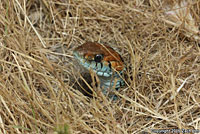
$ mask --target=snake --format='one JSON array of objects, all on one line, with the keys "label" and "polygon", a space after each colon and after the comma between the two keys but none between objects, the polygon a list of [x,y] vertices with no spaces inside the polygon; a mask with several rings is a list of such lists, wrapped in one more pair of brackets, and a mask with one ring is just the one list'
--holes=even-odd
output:
[{"label": "snake", "polygon": [[124,85],[124,81],[121,77],[125,69],[125,65],[121,55],[112,48],[110,46],[101,44],[96,42],[87,42],[79,46],[74,49],[73,54],[75,58],[81,66],[88,70],[91,70],[96,73],[100,81],[100,85],[103,89],[102,91],[105,96],[108,93],[109,89],[113,90],[113,89],[117,90],[122,86]]}]

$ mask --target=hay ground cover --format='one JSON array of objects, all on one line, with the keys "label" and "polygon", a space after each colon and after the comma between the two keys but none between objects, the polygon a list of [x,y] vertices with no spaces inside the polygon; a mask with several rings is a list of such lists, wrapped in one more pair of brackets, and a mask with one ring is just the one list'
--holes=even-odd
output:
[{"label": "hay ground cover", "polygon": [[[54,134],[130,134],[137,133],[141,134],[166,132],[171,133],[178,131],[184,130],[190,133],[200,133],[200,41],[199,37],[200,11],[200,0],[194,0],[190,1],[183,0],[176,1],[170,0],[166,1],[158,0],[80,0],[31,0],[27,1],[19,0],[0,0],[0,133],[7,134],[43,133]],[[116,93],[120,98],[116,101],[112,101],[97,91],[97,99],[90,99],[80,93],[73,85],[72,77],[75,80],[81,77],[74,65],[72,52],[74,48],[80,45],[87,41],[93,41],[108,45],[112,47],[120,53],[126,65],[125,77],[126,85]],[[53,51],[58,47],[63,48],[58,52]]]}]

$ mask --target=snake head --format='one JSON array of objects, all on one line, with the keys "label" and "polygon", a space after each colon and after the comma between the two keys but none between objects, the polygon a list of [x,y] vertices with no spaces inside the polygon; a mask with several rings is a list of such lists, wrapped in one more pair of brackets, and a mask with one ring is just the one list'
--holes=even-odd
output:
[{"label": "snake head", "polygon": [[73,53],[75,57],[81,65],[82,65],[87,69],[89,70],[90,68],[99,76],[107,77],[111,77],[113,73],[113,72],[117,72],[117,71],[121,73],[125,68],[125,66],[121,57],[120,54],[110,47],[106,45],[104,45],[94,42],[86,42],[80,46],[76,48],[75,48]]}]

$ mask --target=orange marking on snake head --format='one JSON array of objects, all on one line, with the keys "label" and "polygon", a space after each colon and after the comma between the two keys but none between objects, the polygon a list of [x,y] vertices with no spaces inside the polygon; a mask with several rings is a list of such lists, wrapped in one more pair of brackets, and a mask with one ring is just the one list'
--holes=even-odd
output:
[{"label": "orange marking on snake head", "polygon": [[93,60],[94,59],[94,55],[93,54],[88,52],[89,53],[84,54],[84,58],[87,60]]},{"label": "orange marking on snake head", "polygon": [[113,68],[114,66],[114,69],[118,71],[122,71],[124,68],[124,66],[119,62],[113,62],[112,60],[111,65]]}]

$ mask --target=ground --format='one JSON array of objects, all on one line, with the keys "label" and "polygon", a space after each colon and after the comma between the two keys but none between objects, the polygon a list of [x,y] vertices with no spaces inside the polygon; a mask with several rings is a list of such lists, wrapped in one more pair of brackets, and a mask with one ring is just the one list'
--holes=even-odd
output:
[{"label": "ground", "polygon": [[[200,112],[200,58],[199,31],[200,17],[200,0],[187,1],[183,0],[166,3],[160,0],[95,0],[53,0],[49,1],[41,0],[31,0],[27,1],[19,0],[0,0],[0,7],[0,114],[0,133],[19,133],[77,134],[112,134],[155,133],[179,131],[182,129],[192,132],[200,132],[200,122],[199,118]],[[119,97],[118,101],[113,101],[99,93],[97,99],[88,99],[72,86],[71,78],[77,79],[78,75],[73,75],[76,71],[73,66],[73,57],[72,53],[73,49],[87,41],[93,41],[108,45],[120,53],[127,68],[125,73],[126,86],[120,89],[117,93]],[[58,46],[62,46],[66,49],[63,55],[65,62],[51,60],[48,56],[51,52],[52,48]],[[180,9],[184,9],[185,13],[178,13],[173,7]],[[58,56],[55,52],[51,53]]]}]

